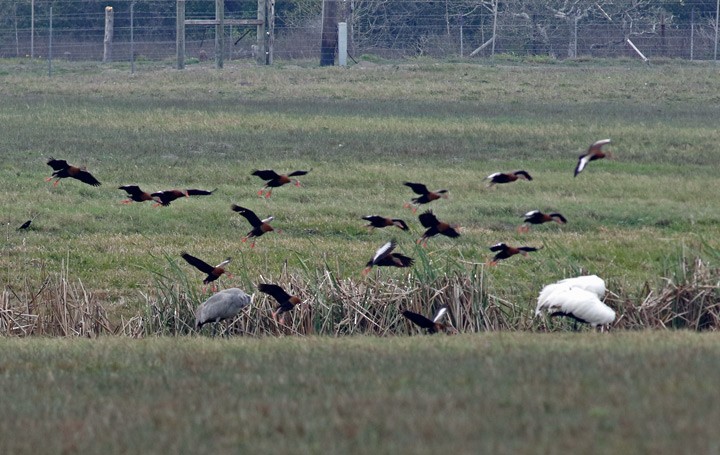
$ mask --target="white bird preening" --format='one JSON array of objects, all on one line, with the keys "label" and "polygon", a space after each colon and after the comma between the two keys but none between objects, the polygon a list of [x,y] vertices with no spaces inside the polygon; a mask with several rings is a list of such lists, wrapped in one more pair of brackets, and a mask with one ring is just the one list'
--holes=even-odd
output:
[{"label": "white bird preening", "polygon": [[600,326],[601,328],[612,323],[615,319],[615,312],[600,300],[605,294],[606,289],[604,280],[594,275],[566,279],[546,286],[541,291],[539,295],[535,315],[539,317],[544,309],[551,316],[567,316],[578,322],[586,323],[594,327]]},{"label": "white bird preening", "polygon": [[[249,305],[252,300],[252,296],[248,295],[243,291],[237,288],[230,288],[221,291],[213,295],[200,305],[195,312],[196,319],[195,324],[195,328],[198,332],[204,324],[211,323],[217,323],[224,320],[234,318],[241,310]],[[217,329],[215,324],[213,328],[213,335],[215,335]]]}]

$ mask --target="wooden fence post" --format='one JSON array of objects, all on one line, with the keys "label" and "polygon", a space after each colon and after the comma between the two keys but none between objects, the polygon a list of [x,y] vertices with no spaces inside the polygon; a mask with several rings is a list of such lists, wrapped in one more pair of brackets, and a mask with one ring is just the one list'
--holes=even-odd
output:
[{"label": "wooden fence post", "polygon": [[336,0],[323,0],[323,7],[321,46],[320,66],[330,66],[334,65],[335,57],[335,51],[337,46],[338,36],[337,4]]},{"label": "wooden fence post", "polygon": [[215,35],[215,49],[216,53],[215,57],[216,63],[216,68],[221,69],[224,65],[224,25],[224,0],[216,0],[216,14],[215,18],[217,21]]},{"label": "wooden fence post", "polygon": [[105,24],[104,45],[103,63],[112,62],[112,52],[113,30],[114,20],[113,9],[110,5],[105,8]]},{"label": "wooden fence post", "polygon": [[176,7],[176,44],[177,64],[176,68],[179,70],[184,69],[185,45],[185,0],[177,0]]}]

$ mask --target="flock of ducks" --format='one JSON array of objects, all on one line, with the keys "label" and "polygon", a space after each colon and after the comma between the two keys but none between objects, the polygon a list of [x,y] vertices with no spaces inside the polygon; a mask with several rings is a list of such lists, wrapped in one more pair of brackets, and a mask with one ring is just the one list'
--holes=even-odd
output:
[{"label": "flock of ducks", "polygon": [[[603,327],[614,321],[615,313],[601,301],[605,293],[605,285],[602,279],[594,275],[563,280],[545,287],[540,293],[536,310],[537,315],[545,311],[551,316],[567,316],[578,322]],[[196,312],[195,329],[200,330],[204,324],[234,318],[253,298],[238,288],[229,288],[216,293],[199,306]],[[179,198],[212,195],[215,190],[187,189],[174,189],[150,193],[143,191],[138,185],[124,185],[117,188],[126,191],[128,199],[120,201],[125,204],[152,201],[157,206],[167,206]],[[393,239],[378,248],[363,270],[365,276],[374,267],[390,267],[407,268],[413,265],[414,259],[395,251],[397,243]],[[416,242],[425,247],[429,239],[437,235],[455,238],[460,236],[458,226],[439,220],[430,209],[418,215],[419,222],[426,230]],[[288,293],[277,284],[259,283],[257,290],[272,297],[278,303],[271,315],[276,322],[284,324],[285,315],[301,302],[300,298]],[[55,180],[54,187],[64,178],[73,178],[92,186],[101,186],[100,182],[86,169],[70,165],[67,161],[51,158],[46,162],[54,171],[46,181]],[[291,183],[300,187],[299,177],[310,172],[298,170],[284,175],[268,169],[252,171],[253,175],[266,182],[257,195],[270,199],[273,189]],[[448,313],[448,306],[443,306],[430,318],[408,310],[402,312],[403,316],[429,334],[440,332],[457,332],[451,325],[440,322]],[[244,217],[252,228],[241,241],[252,239],[251,247],[255,246],[256,239],[275,230],[270,224],[274,217],[261,219],[249,209],[233,204],[231,210]],[[225,273],[231,257],[214,266],[186,252],[182,252],[181,257],[190,265],[206,275],[202,284],[211,284]],[[418,207],[449,196],[446,189],[431,191],[422,183],[404,182],[417,196],[404,205],[415,213]],[[517,254],[524,255],[537,251],[542,247],[516,246],[499,243],[488,248],[496,254],[487,265],[494,265]],[[610,152],[602,151],[603,146],[610,143],[610,138],[594,142],[585,154],[580,156],[574,172],[574,177],[583,171],[589,162],[611,156]],[[524,224],[517,229],[521,232],[527,232],[530,225],[550,222],[567,223],[567,219],[560,213],[543,213],[534,209],[524,215]],[[394,227],[408,232],[409,228],[405,220],[377,215],[363,216],[369,229]],[[532,177],[525,169],[507,173],[496,172],[486,177],[489,182],[488,187],[512,182],[522,179],[532,182]],[[33,220],[29,220],[17,229],[28,229]]]}]

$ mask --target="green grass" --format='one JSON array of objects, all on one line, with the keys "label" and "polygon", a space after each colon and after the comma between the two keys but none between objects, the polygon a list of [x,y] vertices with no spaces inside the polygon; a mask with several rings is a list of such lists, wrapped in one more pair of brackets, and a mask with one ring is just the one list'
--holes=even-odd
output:
[{"label": "green grass", "polygon": [[[711,195],[720,193],[717,146],[720,84],[715,66],[676,64],[653,66],[605,61],[546,65],[509,63],[501,65],[425,62],[355,66],[347,69],[305,67],[283,63],[270,68],[228,65],[222,72],[200,64],[182,71],[148,65],[132,76],[119,65],[105,67],[66,63],[60,76],[50,78],[26,69],[33,63],[9,60],[1,63],[0,137],[2,195],[0,209],[6,228],[0,261],[0,280],[15,289],[39,287],[47,275],[64,269],[104,303],[111,313],[136,314],[157,273],[168,273],[166,256],[176,257],[184,249],[213,263],[232,255],[231,270],[244,280],[223,279],[223,286],[278,278],[284,269],[312,277],[317,269],[329,268],[336,276],[360,279],[359,272],[379,245],[394,236],[405,253],[412,253],[421,229],[415,217],[401,207],[413,195],[401,182],[418,181],[450,190],[450,199],[432,204],[439,218],[461,224],[463,236],[459,240],[431,239],[428,254],[437,264],[450,257],[470,269],[492,257],[486,246],[502,241],[546,247],[526,260],[515,258],[485,272],[495,295],[529,308],[543,283],[585,270],[602,275],[637,300],[645,283],[657,284],[669,265],[687,256],[713,257],[718,248],[720,201]],[[119,205],[125,195],[115,187],[134,183],[152,191],[177,187],[219,188],[214,196],[177,201],[167,208],[154,209],[147,204]],[[262,182],[249,174],[254,168],[313,169],[302,181],[304,188],[282,187],[266,202],[255,196]],[[50,155],[87,166],[104,184],[95,189],[75,181],[63,181],[57,189],[42,180],[51,173],[44,162]],[[228,208],[234,202],[275,218],[274,225],[284,233],[262,236],[253,250],[239,241],[250,227]],[[594,140],[611,136],[617,160],[593,163],[578,178],[571,177],[577,156]],[[539,226],[524,236],[515,232],[523,213],[535,208],[561,211],[571,222],[566,226]],[[373,213],[409,218],[413,232],[366,231],[358,217]],[[536,179],[487,190],[481,179],[494,171],[526,168]],[[16,234],[14,228],[34,216],[35,230]],[[199,288],[202,274],[180,264]],[[383,269],[382,276],[397,277],[401,272]]]},{"label": "green grass", "polygon": [[460,453],[709,453],[715,451],[718,389],[710,378],[716,377],[720,354],[717,334],[637,332],[606,334],[507,334],[388,338],[280,338],[211,340],[204,338],[130,340],[117,338],[89,340],[0,339],[0,450],[4,453],[102,452],[107,453],[207,453],[230,452],[279,453]]}]

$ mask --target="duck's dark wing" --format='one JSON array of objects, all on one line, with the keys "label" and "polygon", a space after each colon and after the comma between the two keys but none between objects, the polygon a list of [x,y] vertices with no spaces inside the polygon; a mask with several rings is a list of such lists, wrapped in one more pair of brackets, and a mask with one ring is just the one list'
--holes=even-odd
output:
[{"label": "duck's dark wing", "polygon": [[434,214],[430,211],[425,211],[427,212],[422,213],[418,218],[423,227],[428,228],[436,227],[439,223],[439,221]]},{"label": "duck's dark wing", "polygon": [[216,189],[210,191],[206,190],[194,189],[186,189],[186,194],[190,196],[198,196],[209,195],[214,194],[212,193],[218,189]]},{"label": "duck's dark wing", "polygon": [[88,184],[92,186],[100,186],[101,184],[93,175],[86,171],[81,169],[76,172],[73,177],[82,182]]},{"label": "duck's dark wing", "polygon": [[185,252],[181,253],[181,257],[191,265],[201,271],[205,273],[209,274],[214,271],[215,267],[214,267],[198,258],[195,257]]},{"label": "duck's dark wing", "polygon": [[258,291],[272,296],[276,300],[281,303],[287,301],[292,297],[283,289],[279,285],[262,283],[257,286]]},{"label": "duck's dark wing", "polygon": [[51,157],[47,162],[48,165],[51,166],[54,171],[58,171],[69,167],[69,165],[66,160],[57,160]]},{"label": "duck's dark wing", "polygon": [[247,219],[247,221],[254,227],[262,226],[262,222],[256,214],[250,210],[246,208],[233,204],[231,207],[232,210],[238,213]]},{"label": "duck's dark wing", "polygon": [[276,179],[280,177],[281,176],[274,171],[275,170],[271,170],[267,169],[269,170],[256,170],[251,173],[251,175],[253,175],[257,176],[263,180],[272,180]]},{"label": "duck's dark wing", "polygon": [[426,317],[417,313],[408,310],[402,311],[403,317],[405,317],[421,328],[430,329],[434,327],[434,322]]},{"label": "duck's dark wing", "polygon": [[309,173],[309,171],[298,170],[288,174],[288,177],[299,176],[305,175]]},{"label": "duck's dark wing", "polygon": [[404,182],[404,186],[405,185],[411,188],[413,192],[420,195],[424,195],[429,193],[429,191],[425,184],[420,183]]}]

